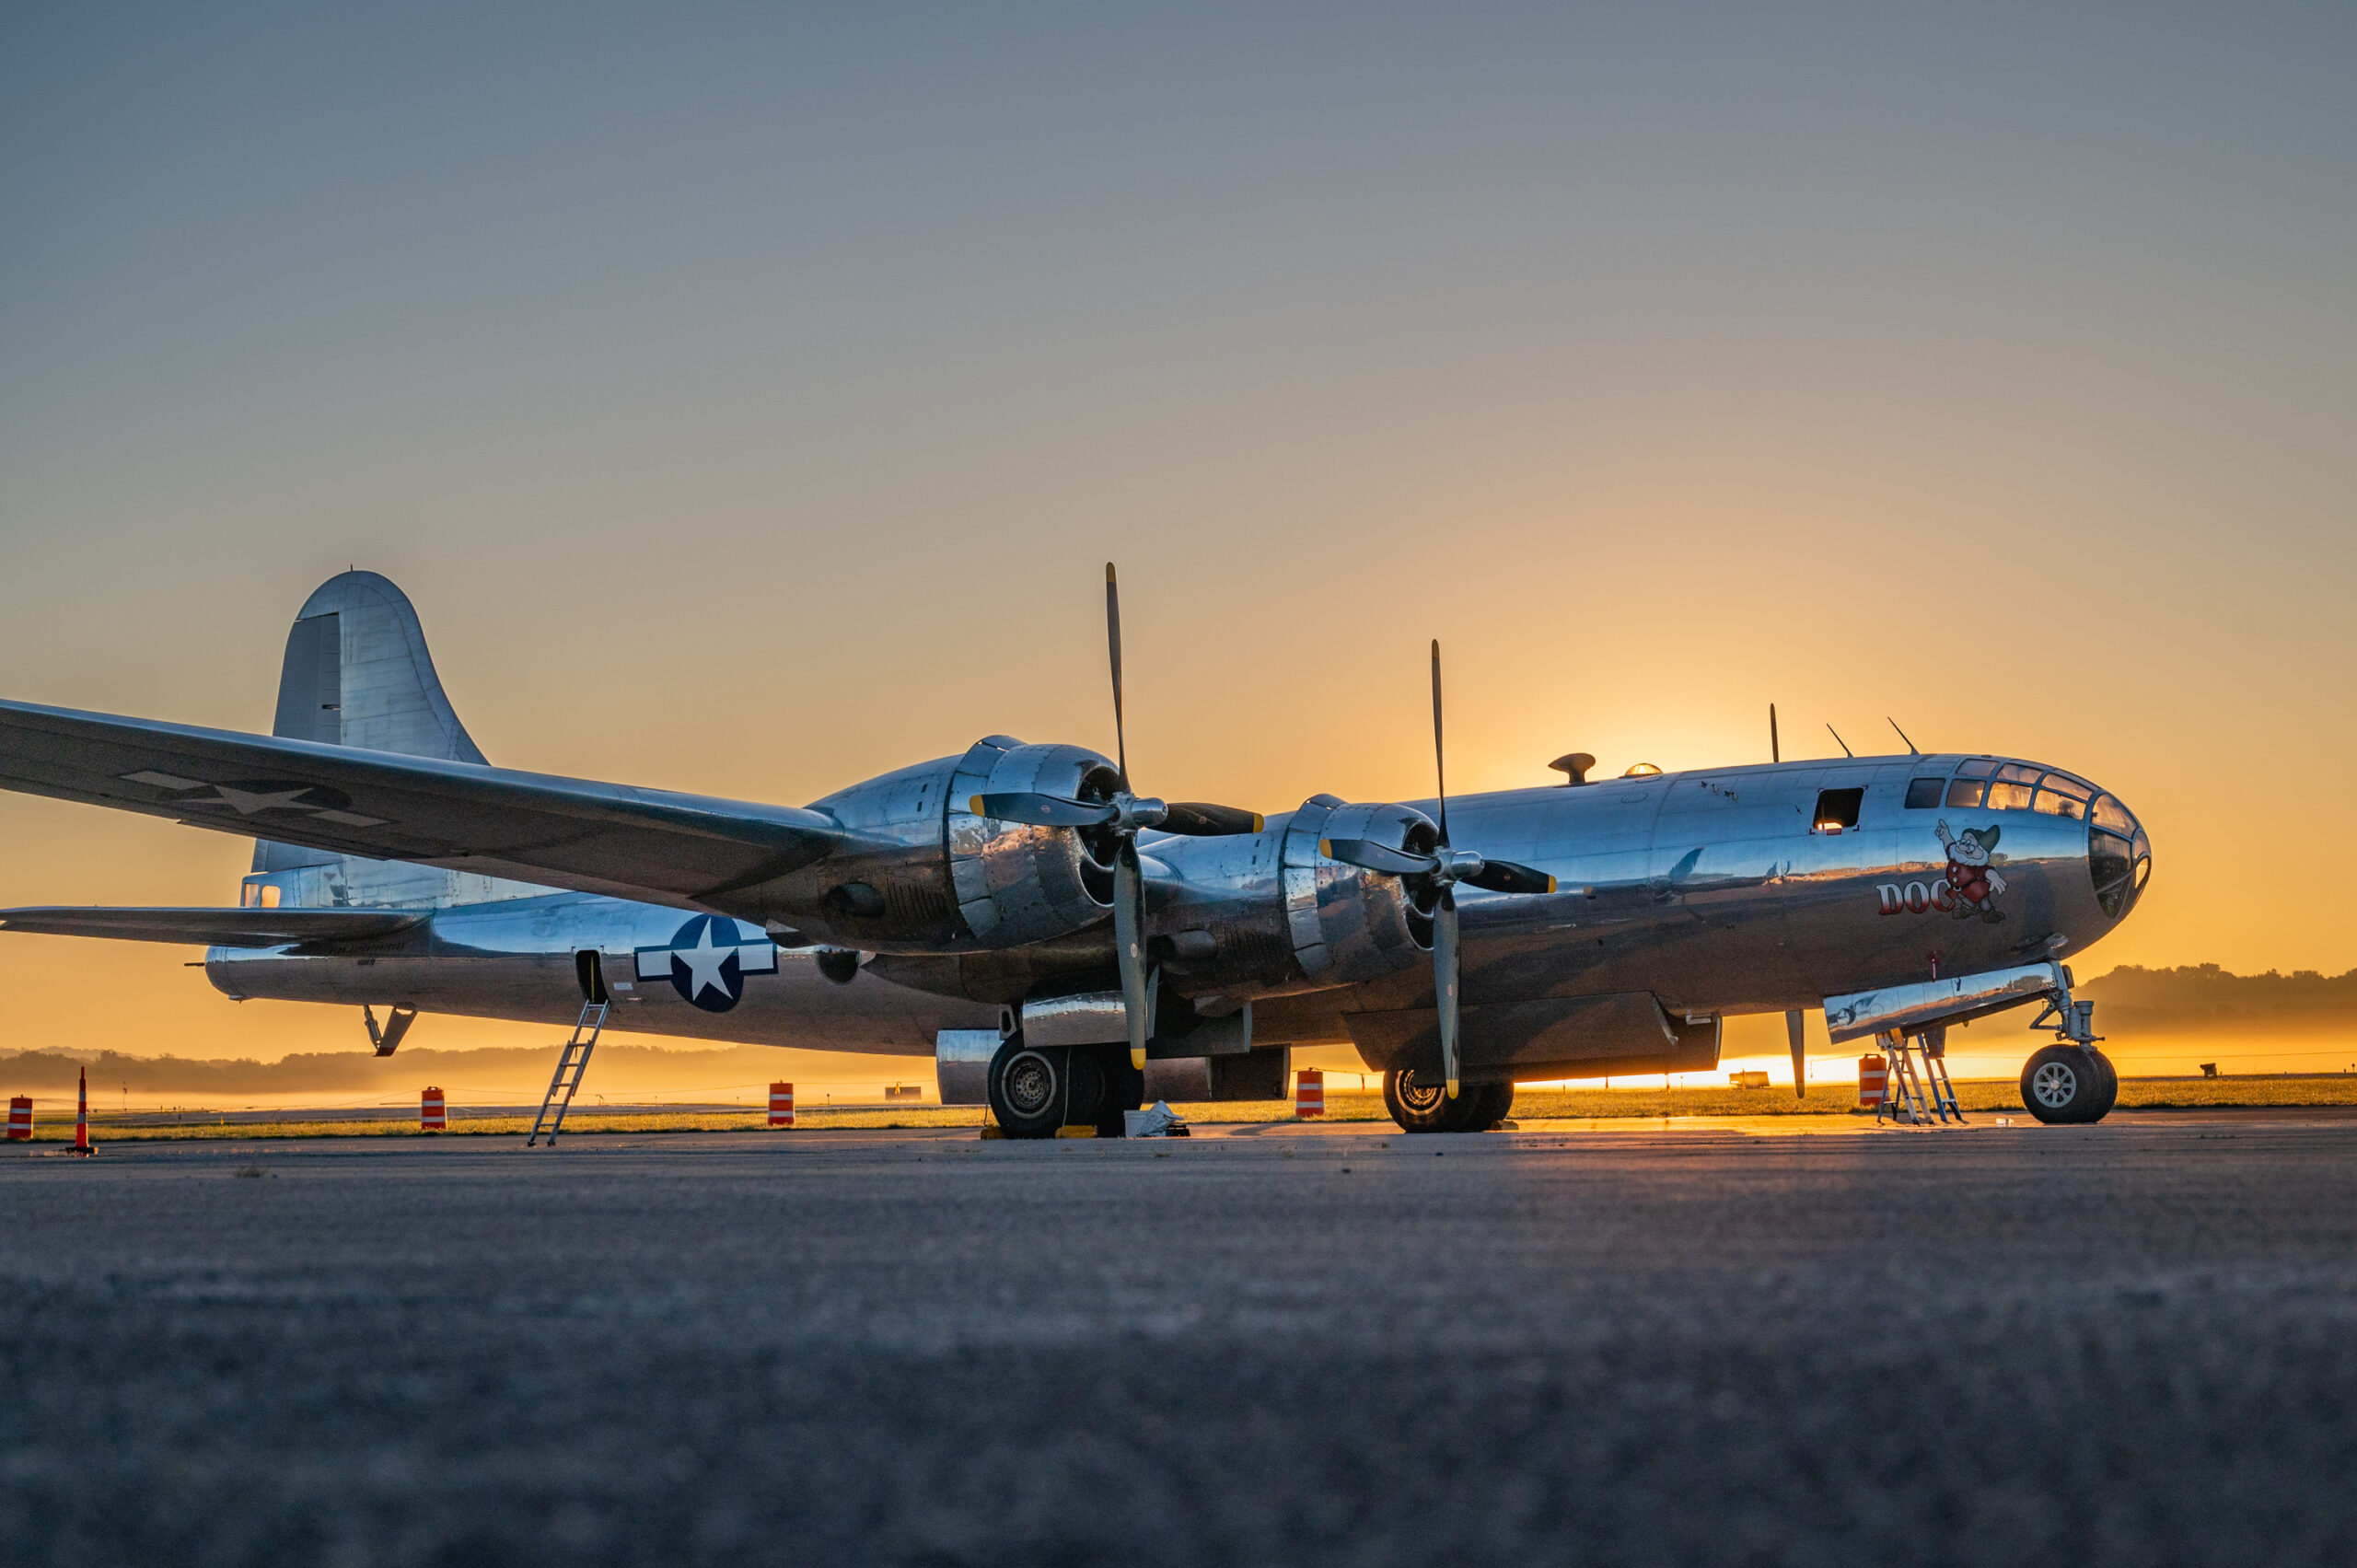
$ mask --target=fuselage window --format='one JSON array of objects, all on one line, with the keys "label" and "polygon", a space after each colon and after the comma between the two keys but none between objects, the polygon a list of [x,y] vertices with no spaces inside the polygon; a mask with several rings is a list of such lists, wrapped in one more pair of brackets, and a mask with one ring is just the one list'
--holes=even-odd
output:
[{"label": "fuselage window", "polygon": [[1836,833],[1857,827],[1864,793],[1863,788],[1824,790],[1820,791],[1814,818],[1815,831]]},{"label": "fuselage window", "polygon": [[1950,784],[1945,803],[1951,808],[1976,808],[1980,805],[1984,786],[1977,781],[1959,778]]},{"label": "fuselage window", "polygon": [[1988,789],[1985,804],[1987,809],[2027,809],[2032,803],[2033,790],[2029,784],[2018,783],[1992,783]]},{"label": "fuselage window", "polygon": [[1947,781],[1940,778],[1918,778],[1910,781],[1905,798],[1905,808],[1921,809],[1936,807],[1941,806]]}]

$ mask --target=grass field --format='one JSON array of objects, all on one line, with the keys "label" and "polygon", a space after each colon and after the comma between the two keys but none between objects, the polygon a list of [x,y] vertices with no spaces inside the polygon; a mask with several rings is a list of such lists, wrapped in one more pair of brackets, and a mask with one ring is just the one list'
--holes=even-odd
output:
[{"label": "grass field", "polygon": [[[1857,1110],[1853,1087],[1819,1086],[1798,1100],[1784,1087],[1747,1090],[1718,1087],[1661,1090],[1525,1089],[1516,1096],[1513,1116],[1520,1120],[1746,1117],[1786,1115],[1870,1114]],[[2357,1104],[2357,1074],[2123,1081],[2118,1105],[2125,1109],[2290,1107]],[[188,1139],[263,1139],[424,1136],[412,1118],[374,1121],[304,1121],[298,1111],[273,1121],[203,1122],[196,1111],[186,1123],[126,1125],[106,1113],[91,1115],[93,1140],[107,1142]],[[644,1112],[610,1113],[577,1109],[565,1121],[567,1132],[766,1132],[764,1111]],[[980,1108],[926,1107],[803,1109],[795,1131],[980,1127],[985,1115]],[[1175,1106],[1190,1121],[1210,1123],[1268,1122],[1292,1119],[1290,1101],[1271,1100]],[[1959,1103],[1967,1111],[2022,1111],[2017,1085],[2011,1080],[1971,1080],[1956,1084]],[[1374,1121],[1387,1119],[1379,1093],[1328,1089],[1327,1121]],[[530,1117],[467,1117],[455,1107],[447,1137],[521,1136],[530,1130]],[[52,1118],[36,1126],[35,1143],[71,1142],[72,1121]]]}]

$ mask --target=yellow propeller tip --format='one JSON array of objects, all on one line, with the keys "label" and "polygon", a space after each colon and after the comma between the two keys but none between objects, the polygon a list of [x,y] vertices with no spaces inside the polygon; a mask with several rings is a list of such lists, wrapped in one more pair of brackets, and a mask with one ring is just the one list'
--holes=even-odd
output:
[{"label": "yellow propeller tip", "polygon": [[1460,1086],[1459,1080],[1453,1078],[1446,1080],[1446,1097],[1452,1099],[1458,1098]]},{"label": "yellow propeller tip", "polygon": [[969,807],[971,814],[978,816],[983,815],[983,796],[977,795],[970,798]]},{"label": "yellow propeller tip", "polygon": [[1109,584],[1113,584],[1116,580],[1115,563],[1109,562],[1106,566],[1106,579]]},{"label": "yellow propeller tip", "polygon": [[1251,832],[1258,834],[1265,830],[1265,818],[1260,814],[1254,812],[1251,816]]},{"label": "yellow propeller tip", "polygon": [[1556,892],[1558,889],[1557,879],[1550,874],[1547,878],[1547,885],[1546,891],[1550,894]]},{"label": "yellow propeller tip", "polygon": [[1133,1067],[1142,1072],[1145,1068],[1147,1053],[1144,1048],[1133,1048],[1130,1053]]},{"label": "yellow propeller tip", "polygon": [[1332,858],[1332,854],[1330,844],[1330,840],[1320,839],[1318,847],[1320,854],[1328,858]]}]

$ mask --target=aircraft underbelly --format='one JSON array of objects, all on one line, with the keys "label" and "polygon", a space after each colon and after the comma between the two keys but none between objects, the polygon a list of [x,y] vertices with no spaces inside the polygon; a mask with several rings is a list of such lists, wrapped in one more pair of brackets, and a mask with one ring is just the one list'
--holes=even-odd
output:
[{"label": "aircraft underbelly", "polygon": [[[666,986],[615,993],[609,1029],[737,1043],[885,1053],[932,1054],[939,1028],[996,1027],[996,1008],[911,992],[862,975],[839,986],[788,953],[779,973],[748,985],[742,999],[723,1012],[693,1006]],[[235,997],[354,1005],[405,1004],[422,1011],[569,1027],[584,1003],[571,953],[488,958],[276,958],[207,963],[216,985]]]}]

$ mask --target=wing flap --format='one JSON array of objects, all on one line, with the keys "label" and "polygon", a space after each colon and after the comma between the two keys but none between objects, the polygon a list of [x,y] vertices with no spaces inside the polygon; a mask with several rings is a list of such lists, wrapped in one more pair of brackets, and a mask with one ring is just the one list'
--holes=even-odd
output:
[{"label": "wing flap", "polygon": [[485,765],[0,702],[0,787],[175,819],[191,825],[378,859],[411,861],[654,902],[682,903],[752,886],[819,861],[853,841],[834,819],[814,811],[526,772]]},{"label": "wing flap", "polygon": [[0,910],[0,929],[19,933],[243,947],[359,941],[394,935],[425,923],[426,912],[399,910],[39,906]]}]

